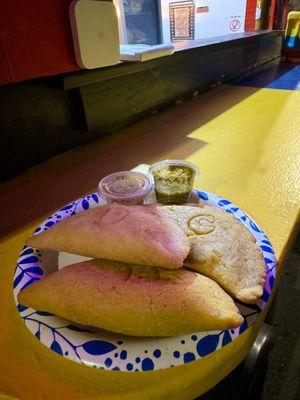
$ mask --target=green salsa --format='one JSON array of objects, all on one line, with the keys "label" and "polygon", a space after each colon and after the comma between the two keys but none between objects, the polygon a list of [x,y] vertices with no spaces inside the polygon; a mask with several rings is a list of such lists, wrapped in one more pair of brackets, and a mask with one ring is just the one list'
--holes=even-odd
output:
[{"label": "green salsa", "polygon": [[158,203],[169,204],[178,204],[186,202],[193,188],[193,184],[195,175],[195,171],[191,168],[186,166],[176,165],[162,165],[157,167],[152,170],[155,186],[155,190]]}]

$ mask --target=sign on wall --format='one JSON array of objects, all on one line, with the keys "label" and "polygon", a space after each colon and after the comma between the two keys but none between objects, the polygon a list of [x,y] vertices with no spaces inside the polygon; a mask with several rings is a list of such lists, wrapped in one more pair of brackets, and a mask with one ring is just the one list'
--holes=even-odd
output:
[{"label": "sign on wall", "polygon": [[244,32],[246,7],[247,0],[113,0],[116,5],[119,17],[119,28],[121,39],[121,44],[139,44],[154,45],[162,43],[167,44],[178,41],[183,40],[203,39],[223,35]]},{"label": "sign on wall", "polygon": [[178,2],[173,2],[169,3],[170,26],[171,38],[172,43],[177,40],[194,40],[194,33],[195,11],[195,5],[193,1],[180,1]]},{"label": "sign on wall", "polygon": [[164,43],[174,42],[180,40],[186,40],[201,39],[228,34],[244,32],[246,6],[247,0],[193,0],[187,1],[161,0],[162,35]]}]

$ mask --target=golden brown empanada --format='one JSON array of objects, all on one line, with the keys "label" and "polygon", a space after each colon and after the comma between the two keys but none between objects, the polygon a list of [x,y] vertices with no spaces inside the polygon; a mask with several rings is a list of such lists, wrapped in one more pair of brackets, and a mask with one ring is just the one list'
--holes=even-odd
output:
[{"label": "golden brown empanada", "polygon": [[50,312],[80,324],[102,328],[111,331],[128,335],[161,337],[178,335],[196,331],[226,329],[238,327],[242,323],[243,319],[233,301],[214,281],[197,273],[183,268],[173,271],[130,265],[112,261],[102,260],[91,260],[85,262],[71,265],[51,274],[27,287],[18,296],[19,303],[36,309]]},{"label": "golden brown empanada", "polygon": [[234,216],[222,210],[209,206],[200,207],[194,206],[163,206],[158,208],[167,216],[171,217],[186,234],[189,238],[191,249],[188,257],[185,261],[184,265],[211,278],[221,285],[226,291],[240,300],[247,303],[255,302],[263,293],[263,287],[265,279],[265,265],[261,249],[257,245],[253,236]]}]

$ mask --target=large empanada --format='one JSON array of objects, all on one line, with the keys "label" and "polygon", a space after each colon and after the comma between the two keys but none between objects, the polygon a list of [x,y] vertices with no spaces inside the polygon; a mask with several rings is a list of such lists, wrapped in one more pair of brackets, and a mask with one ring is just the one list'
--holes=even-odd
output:
[{"label": "large empanada", "polygon": [[19,303],[36,309],[53,313],[80,324],[102,328],[114,332],[137,336],[173,336],[197,331],[235,328],[242,324],[243,319],[233,301],[214,281],[197,273],[183,268],[175,271],[170,271],[148,267],[135,266],[107,260],[92,260],[71,265],[51,274],[27,287],[19,293],[18,298]]},{"label": "large empanada", "polygon": [[184,260],[189,252],[190,246],[185,234],[176,225],[173,221],[160,213],[155,207],[147,206],[127,206],[119,204],[111,204],[94,208],[70,217],[62,221],[45,231],[27,240],[26,245],[41,249],[52,249],[97,258],[107,259],[143,265],[156,266],[169,269],[181,268]]},{"label": "large empanada", "polygon": [[254,302],[262,295],[265,278],[265,265],[261,249],[257,245],[253,236],[235,217],[230,214],[215,207],[207,206],[202,207],[192,206],[163,206],[158,208],[167,216],[171,217],[177,224],[187,235],[189,239],[191,248],[189,255],[184,264],[189,268],[193,269],[209,277],[219,283],[226,291],[242,301],[248,303]]}]

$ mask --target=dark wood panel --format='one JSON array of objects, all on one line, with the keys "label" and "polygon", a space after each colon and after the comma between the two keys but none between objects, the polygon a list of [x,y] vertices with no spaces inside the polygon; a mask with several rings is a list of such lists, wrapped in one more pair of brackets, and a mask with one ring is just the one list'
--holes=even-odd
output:
[{"label": "dark wood panel", "polygon": [[236,35],[232,35],[223,42],[215,38],[206,41],[207,45],[199,43],[200,47],[191,47],[177,52],[173,55],[143,63],[125,64],[93,71],[89,71],[19,84],[0,87],[0,179],[6,179],[27,168],[115,131],[142,118],[193,96],[223,82],[227,82],[252,70],[256,67],[279,56],[281,51],[282,31]]},{"label": "dark wood panel", "polygon": [[22,84],[0,87],[0,180],[10,177],[27,168],[37,164],[86,142],[87,132],[79,128],[84,126],[84,114],[79,105],[81,101],[80,97],[75,95],[74,90],[67,93],[55,87],[55,84],[42,81],[33,81]]},{"label": "dark wood panel", "polygon": [[255,65],[255,67],[267,62],[271,60],[270,59],[278,57],[281,55],[282,45],[282,37],[277,37],[269,38],[267,37],[259,43],[259,48],[257,58]]},{"label": "dark wood panel", "polygon": [[[155,111],[191,96],[196,92],[201,92],[212,86],[229,81],[280,55],[281,48],[282,34],[277,32],[277,36],[273,34],[249,37],[243,41],[239,40],[231,42],[220,43],[216,45],[175,54],[174,56],[165,58],[163,63],[156,60],[144,67],[148,63],[133,65],[134,73],[120,75],[116,78],[114,74],[108,79],[90,84],[81,86],[80,91],[88,129],[92,130],[99,129],[102,135],[109,133]],[[140,66],[140,71],[135,69]]]},{"label": "dark wood panel", "polygon": [[114,78],[118,78],[121,76],[135,73],[144,70],[148,70],[158,65],[160,66],[186,59],[188,57],[195,57],[195,54],[209,54],[225,47],[230,47],[234,44],[240,43],[247,43],[247,45],[251,45],[251,43],[256,43],[260,41],[264,38],[282,37],[283,33],[282,31],[262,31],[258,32],[248,32],[232,34],[187,42],[177,42],[175,52],[172,56],[156,59],[141,63],[125,63],[121,62],[115,66],[90,70],[86,70],[73,73],[65,74],[63,78],[65,90],[88,85]]}]

